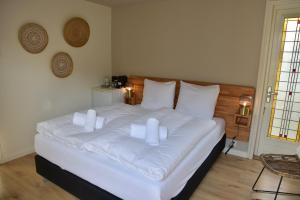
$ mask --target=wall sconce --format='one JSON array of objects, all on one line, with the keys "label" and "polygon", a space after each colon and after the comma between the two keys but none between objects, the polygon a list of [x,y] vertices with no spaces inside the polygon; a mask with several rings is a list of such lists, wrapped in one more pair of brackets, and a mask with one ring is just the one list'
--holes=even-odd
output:
[{"label": "wall sconce", "polygon": [[252,96],[241,96],[240,99],[240,103],[239,101],[240,107],[240,115],[244,116],[248,116],[250,113],[250,107],[252,104]]}]

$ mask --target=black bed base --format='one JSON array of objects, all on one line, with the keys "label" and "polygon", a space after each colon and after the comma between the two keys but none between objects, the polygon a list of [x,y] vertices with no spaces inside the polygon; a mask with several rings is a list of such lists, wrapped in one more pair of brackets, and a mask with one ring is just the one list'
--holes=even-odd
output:
[{"label": "black bed base", "polygon": [[[58,166],[54,164],[42,157],[38,155],[35,156],[36,169],[37,173],[52,182],[69,192],[78,198],[82,200],[121,200],[121,199],[106,191],[73,174],[67,171],[62,169]],[[176,197],[172,198],[172,200],[188,200],[193,193],[196,189],[211,167],[215,161],[221,153],[225,146],[226,137],[225,134],[219,142],[214,148],[207,158],[194,174],[189,180],[183,189]]]}]

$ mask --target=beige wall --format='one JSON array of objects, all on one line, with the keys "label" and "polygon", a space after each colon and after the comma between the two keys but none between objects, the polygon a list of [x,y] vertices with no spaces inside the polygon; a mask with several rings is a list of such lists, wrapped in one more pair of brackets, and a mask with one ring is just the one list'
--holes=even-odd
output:
[{"label": "beige wall", "polygon": [[[90,106],[90,88],[98,84],[103,77],[111,74],[111,32],[110,28],[111,24],[111,9],[103,6],[81,0],[0,0],[0,113],[0,140],[2,161],[8,160],[33,151],[33,140],[35,133],[35,126],[37,122],[44,120]],[[27,52],[22,48],[18,41],[18,30],[20,26],[28,22],[35,22],[41,24],[47,30],[49,37],[49,43],[45,50],[39,54],[34,55]],[[87,20],[91,29],[91,34],[88,42],[83,48],[74,48],[70,46],[64,41],[62,32],[64,24],[68,19],[75,16],[80,16]],[[50,62],[53,55],[59,51],[65,51],[69,53],[73,59],[74,65],[74,70],[72,75],[64,79],[55,78],[50,69]]]},{"label": "beige wall", "polygon": [[122,7],[113,8],[112,15],[112,52],[113,74],[143,75],[186,79],[247,85],[254,86],[256,85],[257,76],[265,8],[265,0],[165,0],[158,2],[151,2]]}]

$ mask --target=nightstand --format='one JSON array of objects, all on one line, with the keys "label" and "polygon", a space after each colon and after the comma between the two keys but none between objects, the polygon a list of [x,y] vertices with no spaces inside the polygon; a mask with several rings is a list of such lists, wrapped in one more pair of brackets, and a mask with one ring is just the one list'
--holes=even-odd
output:
[{"label": "nightstand", "polygon": [[134,97],[129,98],[127,97],[124,98],[126,104],[133,105],[135,105],[136,104],[135,99]]},{"label": "nightstand", "polygon": [[120,103],[124,102],[124,96],[125,90],[123,89],[110,88],[94,87],[96,88],[92,88],[92,101],[91,103],[92,107],[96,107],[114,105],[112,104]]}]

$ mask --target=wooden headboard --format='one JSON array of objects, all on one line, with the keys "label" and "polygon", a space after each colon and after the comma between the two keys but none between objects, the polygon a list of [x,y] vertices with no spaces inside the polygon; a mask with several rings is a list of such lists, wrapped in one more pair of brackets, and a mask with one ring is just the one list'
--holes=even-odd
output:
[{"label": "wooden headboard", "polygon": [[[255,94],[255,89],[252,87],[234,85],[224,84],[217,84],[220,85],[220,92],[217,103],[215,111],[215,117],[219,117],[224,119],[226,123],[226,134],[229,139],[237,135],[237,130],[239,133],[236,139],[243,141],[249,141],[250,127],[236,127],[234,115],[239,112],[239,100],[240,96],[244,95],[248,95],[254,98]],[[176,106],[180,88],[180,80],[176,79],[158,78],[152,77],[130,76],[128,81],[132,86],[134,90],[134,101],[136,104],[140,104],[143,97],[144,79],[148,79],[161,82],[176,81],[176,90],[174,102]],[[217,83],[211,83],[195,81],[183,80],[186,82],[199,85],[212,85]],[[251,104],[250,111],[253,111],[253,106]]]}]

